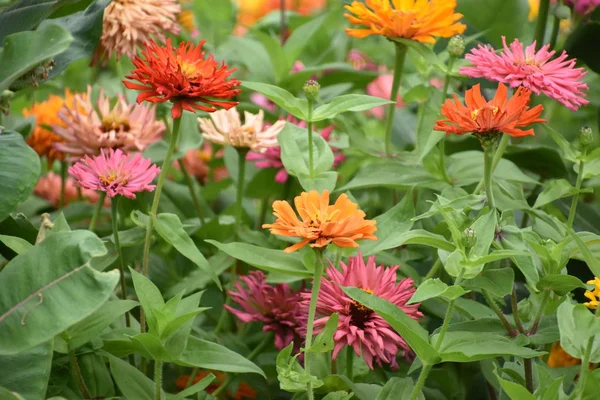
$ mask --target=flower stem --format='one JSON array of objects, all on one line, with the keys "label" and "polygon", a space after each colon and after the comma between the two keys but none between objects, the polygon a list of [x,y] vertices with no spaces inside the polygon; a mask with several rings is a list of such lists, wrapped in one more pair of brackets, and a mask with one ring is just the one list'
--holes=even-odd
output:
[{"label": "flower stem", "polygon": [[[509,141],[509,135],[503,134],[498,146],[494,154],[492,166],[492,174],[495,169],[500,161],[508,145]],[[479,194],[484,186],[484,178],[479,183],[474,192],[474,194]]]},{"label": "flower stem", "polygon": [[489,146],[484,149],[484,182],[487,199],[491,210],[495,210],[495,202],[493,192],[492,181],[493,169],[493,161],[494,155],[492,150]]},{"label": "flower stem", "polygon": [[282,47],[285,42],[286,20],[285,16],[286,10],[286,5],[285,0],[280,0],[280,43]]},{"label": "flower stem", "polygon": [[[126,299],[127,295],[127,288],[125,278],[125,266],[119,238],[118,218],[118,203],[119,197],[113,197],[111,204],[111,212],[112,226],[116,250],[117,250],[119,260],[119,264],[121,295],[121,299]],[[130,321],[130,315],[128,311],[125,314],[126,327],[128,328],[131,326]]]},{"label": "flower stem", "polygon": [[[560,25],[561,21],[558,17],[554,16],[550,42],[550,45],[549,50],[551,50],[555,47],[560,29]],[[556,6],[561,5],[562,1],[556,4],[558,5]]]},{"label": "flower stem", "polygon": [[313,142],[313,124],[312,120],[313,106],[314,101],[309,98],[308,101],[308,112],[307,125],[308,139],[309,161],[309,171],[310,177],[314,177],[314,165]]},{"label": "flower stem", "polygon": [[199,367],[194,367],[186,384],[185,389],[189,388],[192,384],[198,372]]},{"label": "flower stem", "polygon": [[[401,80],[405,60],[408,49],[406,45],[400,43],[396,43],[396,56],[390,100],[394,102],[394,104],[390,104],[388,112],[385,130],[385,152],[387,157],[391,157],[391,142],[393,119],[396,108],[396,102]],[[418,142],[417,147],[418,149]]]},{"label": "flower stem", "polygon": [[[310,350],[312,343],[313,330],[317,304],[320,289],[323,270],[323,250],[315,249],[316,260],[313,285],[311,295],[307,325],[307,329],[305,341],[305,371],[310,377],[310,363],[311,355]],[[307,392],[309,400],[314,400],[312,383],[310,380],[307,384]]]},{"label": "flower stem", "polygon": [[550,5],[550,0],[540,0],[539,10],[537,23],[535,32],[536,48],[538,50],[543,46],[545,35]]},{"label": "flower stem", "polygon": [[243,197],[245,176],[246,160],[246,156],[249,150],[248,148],[240,147],[236,147],[238,155],[238,177],[237,182],[235,218],[235,234],[237,234],[238,230],[242,223],[243,208],[242,203]]},{"label": "flower stem", "polygon": [[61,185],[60,192],[59,205],[59,209],[62,209],[65,205],[65,192],[67,176],[67,164],[65,161],[61,161]]},{"label": "flower stem", "polygon": [[518,331],[519,332],[523,334],[527,334],[521,322],[518,312],[518,301],[516,293],[516,289],[513,285],[513,287],[511,295],[511,305],[513,316],[514,321]]},{"label": "flower stem", "polygon": [[84,399],[90,399],[92,398],[86,385],[78,362],[77,357],[73,350],[69,346],[68,354],[71,367],[71,371],[75,380],[77,383]]},{"label": "flower stem", "polygon": [[[454,311],[455,299],[449,301],[447,309],[440,332],[433,348],[437,351],[440,349]],[[417,400],[422,389],[433,366],[424,362],[418,379],[413,389],[410,400]],[[465,270],[461,269],[455,281],[454,286],[458,286],[462,281]]]},{"label": "flower stem", "polygon": [[155,392],[155,400],[161,400],[162,398],[161,394],[162,390],[162,376],[163,362],[158,360],[155,360],[154,365],[154,370]]},{"label": "flower stem", "polygon": [[99,198],[97,203],[96,204],[88,230],[94,232],[96,226],[97,220],[102,209],[106,196],[106,192],[101,191],[99,194]]},{"label": "flower stem", "polygon": [[[456,59],[457,58],[451,55],[448,61],[446,74],[443,88],[442,93],[442,104],[446,100],[450,82],[452,77],[451,72],[453,66]],[[447,172],[445,160],[445,138],[439,141],[438,146],[440,153],[440,169],[442,173],[443,177],[446,182],[451,183],[451,180]]]},{"label": "flower stem", "polygon": [[550,297],[550,291],[546,290],[543,295],[539,310],[535,318],[531,328],[528,334],[530,336],[536,333],[540,323],[545,308],[548,301]]},{"label": "flower stem", "polygon": [[178,162],[181,171],[183,175],[189,190],[197,215],[200,221],[200,225],[203,225],[204,222],[202,209],[195,189],[193,180],[190,175],[185,166],[183,159],[179,159]]},{"label": "flower stem", "polygon": [[524,370],[526,385],[527,390],[531,393],[535,392],[534,391],[533,373],[532,371],[533,367],[532,364],[532,360],[529,358],[525,358],[523,359],[524,363]]},{"label": "flower stem", "polygon": [[353,357],[354,355],[352,346],[347,345],[346,348],[346,375],[352,382],[353,378]]},{"label": "flower stem", "polygon": [[584,392],[589,369],[589,362],[592,349],[594,342],[595,336],[591,336],[588,340],[587,344],[581,364],[580,374],[579,380],[576,391],[581,396],[579,397],[583,399]]},{"label": "flower stem", "polygon": [[433,265],[432,268],[431,268],[423,279],[423,281],[434,277],[442,266],[442,263],[440,259],[438,258]]},{"label": "flower stem", "polygon": [[567,224],[568,228],[572,228],[579,200],[580,192],[583,180],[584,173],[584,164],[583,157],[585,157],[587,153],[586,149],[583,150],[583,156],[581,160],[580,158],[579,165],[578,174],[576,184],[576,192],[572,199],[572,202],[570,208]]},{"label": "flower stem", "polygon": [[489,292],[488,290],[482,289],[482,293],[487,302],[490,307],[496,314],[509,335],[509,336],[513,337],[517,335],[517,334],[498,305],[496,303]]}]

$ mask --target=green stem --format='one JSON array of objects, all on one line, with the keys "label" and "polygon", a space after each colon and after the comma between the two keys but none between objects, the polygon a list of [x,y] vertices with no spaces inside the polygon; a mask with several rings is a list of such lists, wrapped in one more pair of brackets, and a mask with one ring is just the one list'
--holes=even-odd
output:
[{"label": "green stem", "polygon": [[[111,202],[111,214],[113,234],[116,248],[118,255],[119,260],[119,264],[121,295],[122,299],[126,299],[127,295],[127,288],[125,278],[125,265],[119,239],[118,216],[118,203],[119,197],[114,197]],[[126,327],[128,328],[131,326],[130,321],[130,315],[127,311],[125,314]]]},{"label": "green stem", "polygon": [[[452,68],[456,59],[454,56],[450,56],[448,61],[446,74],[444,84],[442,91],[442,103],[446,100],[450,82],[452,78],[451,73]],[[445,181],[451,184],[451,180],[447,172],[445,160],[445,138],[439,141],[438,146],[440,153],[440,169],[442,172],[443,177]]]},{"label": "green stem", "polygon": [[500,320],[509,335],[509,336],[513,337],[517,335],[514,329],[506,318],[504,314],[500,308],[496,303],[489,292],[488,290],[482,289],[482,293],[487,302],[490,307],[496,314]]},{"label": "green stem", "polygon": [[543,295],[539,310],[535,318],[531,328],[528,334],[530,336],[536,333],[540,323],[545,308],[548,301],[549,301],[550,295],[550,291],[546,290]]},{"label": "green stem", "polygon": [[238,174],[236,196],[235,223],[235,227],[234,231],[237,235],[238,230],[242,223],[243,208],[242,204],[244,189],[245,172],[246,164],[246,156],[249,150],[248,148],[236,147],[238,154]]},{"label": "green stem", "polygon": [[198,367],[194,367],[186,384],[185,389],[189,388],[192,384],[197,374],[199,369]]},{"label": "green stem", "polygon": [[[492,175],[495,170],[503,155],[508,145],[510,137],[506,134],[503,134],[494,155],[492,167]],[[474,194],[479,194],[484,186],[484,178],[479,183],[474,192]]]},{"label": "green stem", "polygon": [[540,0],[539,12],[538,17],[535,33],[536,47],[539,50],[543,46],[545,35],[550,5],[550,0]]},{"label": "green stem", "polygon": [[442,266],[442,263],[440,259],[438,258],[433,265],[432,268],[431,268],[423,279],[423,281],[434,277]]},{"label": "green stem", "polygon": [[[555,47],[559,33],[561,20],[555,16],[554,15],[550,43],[549,51],[550,49],[551,51]],[[559,3],[557,3],[558,7]]]},{"label": "green stem", "polygon": [[511,305],[513,316],[514,321],[518,331],[519,332],[523,334],[527,334],[521,322],[518,312],[518,298],[517,300],[516,289],[514,285],[512,290],[511,297]]},{"label": "green stem", "polygon": [[67,162],[63,161],[61,161],[61,185],[60,192],[59,205],[59,209],[62,209],[65,205],[65,192],[67,176]]},{"label": "green stem", "polygon": [[584,148],[582,157],[579,162],[579,166],[577,179],[576,184],[576,192],[572,200],[569,213],[567,224],[568,228],[572,228],[579,200],[580,192],[583,180],[584,174],[583,175],[584,167],[584,163],[583,159],[587,153],[587,148]]},{"label": "green stem", "polygon": [[[312,343],[312,339],[317,302],[319,294],[323,270],[323,250],[315,249],[316,261],[314,274],[314,278],[309,309],[305,342],[305,371],[310,377],[310,364],[311,354],[310,350]],[[310,380],[307,384],[307,392],[309,400],[314,400],[314,396],[312,383]]]},{"label": "green stem", "polygon": [[352,382],[353,378],[353,362],[354,354],[352,346],[348,345],[347,344],[346,351],[346,375]]},{"label": "green stem", "polygon": [[[437,351],[440,349],[454,311],[455,299],[449,301],[447,309],[440,332],[433,348]],[[410,400],[417,400],[431,370],[433,365],[425,363],[424,362],[418,379],[413,389]],[[455,281],[454,286],[458,286],[462,281],[465,270],[461,269]]]},{"label": "green stem", "polygon": [[533,372],[532,360],[529,358],[525,358],[523,359],[524,363],[524,370],[526,385],[527,390],[531,393],[535,392],[534,391]]},{"label": "green stem", "polygon": [[155,400],[162,400],[161,391],[162,393],[162,376],[163,362],[158,360],[155,360],[154,365],[155,366],[154,370],[155,392]]},{"label": "green stem", "polygon": [[589,364],[591,353],[593,347],[595,336],[591,336],[588,340],[586,348],[581,364],[580,375],[577,390],[576,390],[579,394],[581,399],[583,398],[586,382],[588,376],[589,368]]},{"label": "green stem", "polygon": [[313,142],[313,124],[312,120],[313,106],[314,101],[309,98],[308,101],[308,110],[307,127],[308,139],[309,161],[309,173],[311,177],[314,177],[314,165]]},{"label": "green stem", "polygon": [[178,162],[181,171],[183,175],[187,185],[198,217],[200,221],[200,225],[203,225],[204,222],[202,209],[200,203],[200,202],[195,189],[193,180],[186,168],[183,159],[179,159]]},{"label": "green stem", "polygon": [[99,194],[99,198],[96,204],[88,230],[94,232],[96,226],[97,220],[104,204],[104,203],[106,196],[106,192],[102,191]]},{"label": "green stem", "polygon": [[84,399],[90,399],[92,398],[86,385],[76,356],[73,350],[69,346],[68,354],[71,367],[71,371],[75,380],[78,385],[82,395]]},{"label": "green stem", "polygon": [[487,200],[491,210],[495,210],[495,202],[493,192],[492,182],[493,168],[493,153],[489,146],[484,149],[484,182]]},{"label": "green stem", "polygon": [[[405,60],[408,49],[406,45],[400,43],[396,43],[396,53],[393,80],[391,91],[390,100],[395,103],[389,105],[385,131],[385,153],[387,157],[391,157],[391,142],[393,119],[396,108],[396,102],[401,80]],[[418,142],[417,147],[418,149]]]}]

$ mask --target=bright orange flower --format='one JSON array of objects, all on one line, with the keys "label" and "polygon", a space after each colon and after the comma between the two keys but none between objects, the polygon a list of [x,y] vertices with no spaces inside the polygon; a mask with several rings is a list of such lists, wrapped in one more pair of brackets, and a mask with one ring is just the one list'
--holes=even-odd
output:
[{"label": "bright orange flower", "polygon": [[370,35],[381,35],[391,38],[404,38],[425,43],[435,43],[435,37],[441,37],[448,38],[465,31],[466,25],[458,22],[463,15],[455,12],[456,0],[392,0],[393,7],[389,0],[367,0],[364,2],[355,1],[344,7],[351,13],[344,16],[353,24],[363,25],[367,28],[360,29],[346,29],[348,35],[359,38],[363,38]]},{"label": "bright orange flower", "polygon": [[[219,398],[223,399],[242,400],[253,400],[257,398],[257,392],[250,386],[244,382],[241,382],[238,387],[235,393],[232,393],[228,388],[225,392],[225,396]],[[192,385],[205,378],[209,372],[215,375],[215,379],[205,390],[206,392],[211,394],[222,384],[225,379],[225,375],[221,372],[217,371],[199,371],[193,380]],[[190,378],[190,375],[181,375],[176,381],[175,385],[181,389],[185,389]]]},{"label": "bright orange flower", "polygon": [[[279,10],[281,5],[281,0],[236,0],[238,8],[237,13],[238,17],[237,22],[236,33],[241,34],[246,33],[248,27],[252,26],[254,23],[271,12]],[[315,11],[322,8],[326,5],[326,0],[285,0],[285,9],[296,12],[301,15],[309,15]]]},{"label": "bright orange flower", "polygon": [[283,250],[288,253],[295,251],[310,243],[311,247],[322,248],[332,243],[340,247],[358,247],[356,241],[361,239],[376,240],[376,220],[365,220],[365,213],[358,209],[358,205],[354,203],[344,194],[340,195],[334,205],[329,205],[330,195],[326,190],[321,194],[315,190],[302,193],[294,199],[295,207],[302,220],[299,220],[295,212],[287,201],[274,201],[273,206],[274,214],[277,218],[274,224],[264,224],[262,228],[269,228],[272,234],[284,236],[303,238],[301,241]]},{"label": "bright orange flower", "polygon": [[211,54],[205,59],[206,53],[201,49],[206,41],[202,41],[195,47],[192,42],[181,43],[178,48],[172,47],[170,39],[167,39],[166,46],[162,47],[151,40],[145,44],[142,54],[144,58],[136,56],[132,61],[136,68],[125,78],[137,81],[141,83],[123,81],[127,88],[141,91],[137,98],[138,104],[145,100],[156,103],[170,101],[174,103],[172,110],[172,118],[180,118],[183,109],[193,112],[200,110],[208,112],[215,112],[219,106],[228,109],[238,104],[234,101],[218,101],[213,99],[227,100],[239,93],[240,81],[229,76],[236,70],[228,67],[224,62],[220,65]]},{"label": "bright orange flower", "polygon": [[505,133],[514,137],[534,135],[534,129],[522,130],[517,128],[524,127],[534,123],[546,121],[539,117],[544,108],[541,104],[530,109],[528,106],[531,92],[523,87],[519,87],[514,95],[509,100],[507,87],[500,83],[494,98],[488,102],[481,94],[479,83],[465,93],[466,107],[462,104],[455,94],[453,100],[448,98],[443,105],[441,113],[448,119],[437,121],[434,130],[462,135],[468,133],[483,135]]},{"label": "bright orange flower", "polygon": [[40,157],[46,156],[49,166],[57,159],[62,161],[66,155],[55,148],[53,143],[65,141],[53,132],[51,126],[64,126],[63,122],[58,116],[59,111],[65,104],[72,107],[74,95],[67,89],[65,92],[65,98],[55,95],[50,95],[47,100],[40,103],[34,103],[30,109],[23,109],[23,115],[26,117],[34,116],[36,120],[36,124],[33,131],[26,139],[27,144],[35,150]]},{"label": "bright orange flower", "polygon": [[582,364],[581,363],[581,360],[571,356],[561,347],[560,342],[556,342],[552,344],[550,353],[547,362],[548,366],[552,368],[568,367]]}]

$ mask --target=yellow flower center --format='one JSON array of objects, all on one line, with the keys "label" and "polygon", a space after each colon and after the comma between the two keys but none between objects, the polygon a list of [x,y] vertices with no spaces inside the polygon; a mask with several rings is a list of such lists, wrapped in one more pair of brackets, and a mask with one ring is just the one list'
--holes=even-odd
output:
[{"label": "yellow flower center", "polygon": [[212,156],[210,152],[202,150],[197,150],[196,153],[196,157],[206,163],[210,162],[212,160]]},{"label": "yellow flower center", "polygon": [[126,132],[130,130],[129,120],[121,116],[110,114],[103,117],[102,124],[103,130],[106,132],[122,130]]},{"label": "yellow flower center", "polygon": [[499,107],[495,106],[493,107],[489,106],[485,106],[485,107],[473,110],[472,112],[471,110],[471,119],[474,121],[476,121],[480,112],[484,109],[491,109],[494,116],[498,113],[499,109]]},{"label": "yellow flower center", "polygon": [[[359,302],[354,302],[354,306],[358,311],[365,312],[371,312],[372,310],[362,304],[358,303]],[[374,292],[373,290],[369,289],[359,288],[364,292],[369,294],[373,294]]]},{"label": "yellow flower center", "polygon": [[99,178],[103,185],[108,186],[110,185],[117,180],[117,174],[113,172],[111,172],[107,175],[100,175]]},{"label": "yellow flower center", "polygon": [[196,63],[197,62],[191,62],[184,60],[178,55],[177,60],[179,65],[181,73],[189,80],[193,80],[197,78],[201,73]]}]

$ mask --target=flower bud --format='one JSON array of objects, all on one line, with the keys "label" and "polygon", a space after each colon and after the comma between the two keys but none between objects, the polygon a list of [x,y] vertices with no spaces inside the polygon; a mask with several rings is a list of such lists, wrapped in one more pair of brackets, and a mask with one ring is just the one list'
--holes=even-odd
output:
[{"label": "flower bud", "polygon": [[314,80],[307,80],[303,87],[303,90],[305,94],[307,99],[313,101],[318,97],[319,89],[320,91],[320,86],[318,82]]},{"label": "flower bud", "polygon": [[564,5],[558,5],[558,6],[554,8],[553,13],[555,17],[561,20],[566,20],[570,19],[571,15],[571,9],[567,6],[563,4]]},{"label": "flower bud", "polygon": [[460,35],[454,35],[449,41],[447,48],[449,54],[454,57],[461,57],[463,54],[465,50],[466,44],[464,38]]},{"label": "flower bud", "polygon": [[580,129],[579,140],[582,146],[588,146],[594,142],[594,135],[592,129],[588,126],[584,126]]},{"label": "flower bud", "polygon": [[9,90],[4,90],[0,95],[0,110],[4,115],[8,115],[10,110],[10,104],[11,100],[15,93]]},{"label": "flower bud", "polygon": [[467,248],[469,248],[474,247],[477,241],[477,238],[475,230],[471,228],[468,228],[463,231],[462,240],[462,244]]}]

